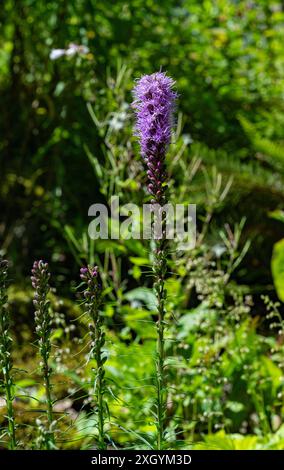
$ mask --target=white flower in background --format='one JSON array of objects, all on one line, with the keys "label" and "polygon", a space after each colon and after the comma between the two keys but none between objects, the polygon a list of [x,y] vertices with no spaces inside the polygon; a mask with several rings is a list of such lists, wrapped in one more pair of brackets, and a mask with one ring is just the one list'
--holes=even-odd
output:
[{"label": "white flower in background", "polygon": [[73,56],[76,54],[86,55],[89,51],[88,47],[80,45],[74,44],[75,43],[70,43],[67,50],[65,52],[67,56]]},{"label": "white flower in background", "polygon": [[63,56],[64,54],[65,56],[65,49],[54,49],[50,52],[50,56],[49,56],[51,60],[55,60]]},{"label": "white flower in background", "polygon": [[123,103],[119,111],[111,114],[111,118],[109,122],[109,125],[112,129],[117,131],[123,128],[127,119],[128,119],[129,115],[127,111],[128,111],[129,106],[127,103]]},{"label": "white flower in background", "polygon": [[70,43],[67,49],[52,49],[49,56],[51,60],[56,60],[61,57],[63,56],[67,56],[71,57],[77,55],[75,54],[81,55],[85,55],[89,52],[89,48],[85,46],[81,45],[78,45],[74,43]]}]

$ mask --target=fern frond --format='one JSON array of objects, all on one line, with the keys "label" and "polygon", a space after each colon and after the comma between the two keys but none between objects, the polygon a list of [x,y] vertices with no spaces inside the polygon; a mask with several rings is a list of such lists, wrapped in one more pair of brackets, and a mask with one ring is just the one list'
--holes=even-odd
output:
[{"label": "fern frond", "polygon": [[[243,191],[247,193],[253,190],[256,191],[267,191],[283,199],[284,191],[284,175],[279,172],[272,171],[271,168],[263,167],[257,160],[249,161],[242,159],[238,154],[232,155],[228,154],[225,150],[219,149],[212,149],[201,143],[197,142],[191,145],[191,152],[193,157],[201,159],[206,166],[215,166],[219,172],[225,176],[234,178],[233,186],[237,188],[239,192]],[[284,168],[284,159],[283,161],[283,170]]]},{"label": "fern frond", "polygon": [[255,150],[262,153],[265,160],[270,164],[275,167],[280,171],[284,172],[284,144],[272,141],[268,139],[261,136],[253,124],[249,121],[243,116],[238,116],[239,121],[244,131],[251,142]]}]

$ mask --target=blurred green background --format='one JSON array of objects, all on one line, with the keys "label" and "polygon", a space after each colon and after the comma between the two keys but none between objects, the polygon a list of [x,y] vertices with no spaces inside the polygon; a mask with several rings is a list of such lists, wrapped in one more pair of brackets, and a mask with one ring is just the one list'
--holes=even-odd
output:
[{"label": "blurred green background", "polygon": [[[103,267],[106,292],[105,308],[110,330],[111,342],[119,352],[109,373],[119,378],[120,356],[128,346],[147,359],[154,334],[139,322],[153,313],[149,278],[143,266],[149,262],[149,248],[146,242],[90,241],[87,235],[89,205],[98,202],[108,203],[112,194],[119,195],[122,203],[145,201],[145,174],[133,128],[131,89],[136,78],[162,69],[175,79],[179,97],[175,133],[168,157],[171,199],[178,203],[197,203],[199,240],[195,253],[171,257],[170,263],[173,276],[169,276],[170,306],[183,327],[176,352],[185,362],[171,378],[180,395],[175,404],[181,421],[168,419],[173,439],[195,439],[195,431],[209,434],[221,428],[229,432],[242,432],[262,436],[281,428],[283,407],[283,359],[277,348],[282,348],[283,334],[281,323],[282,303],[274,304],[284,299],[284,216],[283,205],[284,183],[284,3],[276,0],[181,0],[157,2],[150,0],[78,0],[68,1],[2,0],[0,14],[0,130],[0,250],[12,263],[11,303],[15,317],[15,331],[20,344],[28,344],[32,319],[28,276],[34,259],[43,258],[51,263],[56,308],[69,319],[77,308],[73,287],[78,281],[78,269],[82,263],[95,262]],[[268,294],[273,303],[268,309],[278,312],[277,333],[272,334],[267,317]],[[207,352],[208,384],[200,385],[198,375],[203,365],[205,344],[212,353]],[[135,408],[142,396],[124,392],[123,399]],[[227,386],[209,375],[220,361],[220,376],[231,382]],[[245,333],[239,340],[250,353],[238,364],[240,344],[235,336]],[[229,341],[225,344],[217,343],[216,321]],[[149,404],[146,396],[139,430],[148,433],[143,415]],[[261,395],[248,400],[245,393],[259,386]],[[123,379],[129,384],[129,367],[138,376],[132,358]],[[215,403],[206,406],[207,387],[213,392]],[[192,352],[199,340],[201,344],[200,360]],[[186,371],[196,369],[196,380]],[[202,396],[191,402],[198,389]],[[129,417],[129,427],[137,426]],[[204,328],[203,319],[212,322]],[[27,347],[27,357],[33,356]],[[194,412],[195,424],[190,424]],[[235,352],[231,358],[228,348]]]},{"label": "blurred green background", "polygon": [[[283,235],[283,228],[269,217],[268,213],[282,205],[283,146],[276,155],[264,152],[254,144],[258,139],[281,145],[284,124],[283,111],[283,4],[276,1],[207,1],[164,1],[162,5],[149,1],[116,2],[84,1],[64,2],[19,0],[2,2],[1,17],[0,91],[1,95],[1,230],[2,250],[11,254],[20,276],[28,271],[33,258],[39,256],[71,258],[61,230],[66,223],[81,228],[87,224],[87,208],[100,197],[100,181],[96,180],[85,151],[86,145],[101,163],[104,158],[104,142],[108,123],[119,145],[124,145],[126,138],[131,140],[130,92],[135,78],[162,68],[175,78],[180,96],[179,110],[183,115],[183,131],[193,143],[202,143],[208,161],[208,149],[215,151],[214,163],[222,172],[235,175],[235,186],[228,203],[226,218],[240,219],[245,214],[248,218],[249,229],[254,235],[255,256],[250,261],[247,275],[252,283],[271,284],[270,263],[272,244]],[[89,53],[50,59],[52,49],[67,48],[71,42],[89,47]],[[86,106],[87,101],[91,103],[105,127],[94,126]],[[128,70],[116,81],[124,66]]]}]

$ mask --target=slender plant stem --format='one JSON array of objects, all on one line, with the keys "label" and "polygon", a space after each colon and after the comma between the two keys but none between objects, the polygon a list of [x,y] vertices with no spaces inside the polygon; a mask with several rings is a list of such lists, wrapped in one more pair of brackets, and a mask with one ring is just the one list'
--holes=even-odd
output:
[{"label": "slender plant stem", "polygon": [[54,434],[51,430],[53,425],[54,418],[53,420],[53,404],[51,392],[50,373],[50,369],[48,365],[48,361],[44,360],[43,372],[44,378],[45,389],[46,395],[47,417],[49,429],[48,436],[49,437],[47,445],[48,448],[54,448],[55,446],[55,439]]},{"label": "slender plant stem", "polygon": [[159,308],[158,320],[157,325],[157,362],[156,366],[157,378],[157,449],[161,450],[163,446],[164,425],[165,407],[165,395],[164,390],[165,386],[164,377],[164,328],[163,324],[164,314]]},{"label": "slender plant stem", "polygon": [[[42,359],[42,370],[44,383],[45,387],[46,401],[46,413],[48,425],[48,430],[47,434],[48,438],[46,444],[46,449],[55,449],[55,438],[54,433],[52,429],[54,421],[53,410],[53,402],[52,398],[50,377],[51,375],[51,369],[49,365],[49,352],[51,348],[50,339],[50,333],[48,328],[42,339],[42,342],[40,348],[40,352]],[[49,317],[47,323],[49,323],[50,321]]]},{"label": "slender plant stem", "polygon": [[103,348],[105,343],[105,334],[103,330],[103,319],[100,313],[101,299],[102,295],[99,277],[98,267],[81,268],[81,278],[86,285],[84,292],[86,312],[90,320],[89,329],[92,342],[91,343],[90,357],[96,361],[96,367],[94,379],[94,393],[97,409],[98,450],[103,450],[107,448],[106,444],[105,427],[105,416],[104,412],[105,408],[104,398],[105,390],[105,370],[104,366],[105,360]]},{"label": "slender plant stem", "polygon": [[42,361],[41,367],[45,389],[46,399],[46,414],[48,425],[46,433],[47,438],[45,443],[46,449],[50,450],[55,448],[55,437],[52,429],[54,424],[53,407],[53,403],[51,389],[52,388],[50,379],[51,373],[51,369],[49,363],[49,358],[51,350],[51,343],[50,339],[51,329],[50,304],[48,296],[50,289],[49,283],[50,275],[47,264],[41,260],[34,263],[32,271],[32,284],[35,290],[34,301],[36,330],[38,337],[39,354],[40,354]]},{"label": "slender plant stem", "polygon": [[[7,411],[8,426],[9,446],[9,450],[14,450],[16,447],[15,426],[15,422],[13,405],[14,397],[12,389],[13,389],[13,381],[11,375],[12,366],[12,362],[9,356],[10,352],[8,350],[6,345],[6,361],[4,358],[2,365],[3,375],[3,379],[5,391],[5,395]],[[0,319],[0,333],[2,337],[2,345],[7,344],[7,338],[5,338],[5,321],[3,321],[4,316],[1,308]],[[7,334],[9,332],[6,330]]]},{"label": "slender plant stem", "polygon": [[98,447],[100,451],[106,449],[105,441],[104,422],[104,391],[105,387],[104,378],[105,371],[104,370],[102,352],[102,346],[104,343],[104,335],[102,331],[101,324],[101,319],[100,314],[97,308],[92,317],[93,318],[95,345],[93,352],[93,355],[96,361],[97,365],[96,376],[95,380],[96,386],[96,398],[98,410]]},{"label": "slender plant stem", "polygon": [[156,240],[154,252],[153,273],[154,271],[154,288],[156,293],[158,314],[158,319],[156,324],[157,334],[156,354],[157,354],[156,366],[157,400],[157,449],[159,450],[163,449],[164,435],[164,424],[166,412],[166,389],[165,366],[165,340],[164,336],[165,326],[165,301],[166,297],[165,284],[165,276],[167,268],[167,256],[165,230],[165,215],[162,213],[162,234],[161,238]]},{"label": "slender plant stem", "polygon": [[8,419],[8,426],[9,442],[10,440],[9,446],[10,450],[15,450],[16,448],[15,422],[13,404],[14,397],[12,393],[11,392],[11,387],[7,383],[11,382],[11,378],[9,374],[8,375],[5,386],[6,392],[7,413]]},{"label": "slender plant stem", "polygon": [[99,374],[98,381],[98,394],[97,392],[98,398],[98,423],[99,443],[99,449],[103,450],[104,449],[106,448],[105,444],[104,425],[104,417],[103,396],[103,389],[104,387],[103,382],[103,378],[101,377],[101,373],[97,373]]},{"label": "slender plant stem", "polygon": [[8,311],[5,306],[7,301],[6,284],[8,263],[4,260],[0,260],[0,365],[3,372],[3,382],[5,391],[5,395],[7,411],[8,427],[9,449],[14,450],[16,446],[15,421],[13,403],[14,400],[12,372],[13,364],[11,356],[12,340],[10,336],[10,320]]}]

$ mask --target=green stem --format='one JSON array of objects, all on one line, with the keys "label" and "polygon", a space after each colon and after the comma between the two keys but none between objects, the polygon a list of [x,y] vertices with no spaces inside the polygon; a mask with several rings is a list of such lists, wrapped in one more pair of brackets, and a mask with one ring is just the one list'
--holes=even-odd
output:
[{"label": "green stem", "polygon": [[4,383],[6,399],[7,414],[8,422],[9,449],[13,451],[16,447],[15,426],[13,403],[14,398],[12,391],[12,387],[13,385],[9,370],[10,368],[9,366],[8,370],[6,365],[6,373],[4,373]]},{"label": "green stem", "polygon": [[163,446],[164,425],[165,407],[165,396],[164,389],[165,385],[164,380],[164,331],[163,320],[164,316],[160,310],[157,325],[157,362],[156,366],[157,378],[157,449],[161,450]]},{"label": "green stem", "polygon": [[164,336],[165,324],[165,303],[166,295],[164,278],[166,273],[167,265],[167,260],[165,244],[166,242],[165,235],[163,226],[163,235],[161,239],[156,241],[156,245],[154,253],[154,263],[153,268],[155,281],[154,286],[157,300],[158,318],[156,325],[157,333],[157,341],[156,348],[157,358],[156,363],[157,411],[157,421],[156,425],[157,431],[157,450],[163,450],[164,434],[164,426],[166,411],[166,399],[165,362],[165,340]]},{"label": "green stem", "polygon": [[89,329],[90,330],[91,344],[90,356],[96,361],[96,370],[94,378],[94,398],[96,403],[97,411],[98,450],[102,450],[106,449],[106,438],[104,428],[105,416],[104,414],[105,372],[104,364],[106,359],[103,355],[103,349],[105,342],[105,334],[103,330],[103,318],[100,312],[100,308],[102,301],[101,283],[99,277],[98,266],[89,266],[85,268],[81,268],[80,275],[86,286],[84,292],[86,312],[90,320]]},{"label": "green stem", "polygon": [[44,358],[44,369],[43,367],[44,380],[46,396],[47,415],[48,425],[49,425],[48,434],[47,449],[54,449],[55,445],[55,438],[54,434],[51,430],[53,425],[53,404],[51,392],[50,375],[50,370],[48,364],[47,358]]},{"label": "green stem", "polygon": [[98,383],[98,423],[99,443],[99,450],[103,450],[106,449],[105,441],[104,428],[104,419],[103,398],[103,380],[100,373],[99,372]]},{"label": "green stem", "polygon": [[7,266],[5,261],[0,260],[1,264],[0,279],[0,366],[3,371],[3,381],[5,392],[6,405],[7,409],[8,426],[9,448],[10,450],[14,450],[16,446],[15,421],[13,403],[14,399],[13,388],[13,380],[11,374],[13,366],[11,355],[12,340],[10,337],[10,321],[8,312],[5,306],[8,299],[6,292]]},{"label": "green stem", "polygon": [[104,393],[105,387],[104,374],[105,376],[104,363],[102,353],[103,353],[102,348],[104,344],[104,334],[102,330],[101,317],[98,308],[98,304],[94,305],[94,310],[92,314],[93,326],[93,331],[91,330],[95,344],[93,352],[93,357],[95,358],[97,366],[96,377],[96,398],[98,414],[98,449],[102,450],[106,449],[106,444],[104,428]]}]

